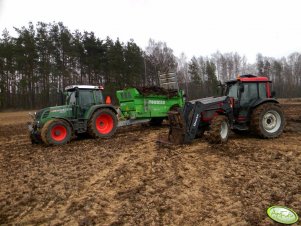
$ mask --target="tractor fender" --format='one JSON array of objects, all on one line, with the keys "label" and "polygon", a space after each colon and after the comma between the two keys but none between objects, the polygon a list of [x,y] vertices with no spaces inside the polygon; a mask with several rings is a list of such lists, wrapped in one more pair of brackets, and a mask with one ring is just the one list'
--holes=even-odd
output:
[{"label": "tractor fender", "polygon": [[266,98],[268,99],[263,99],[257,100],[251,105],[248,111],[248,117],[249,119],[254,109],[263,104],[268,103],[274,103],[279,104],[279,101],[274,98]]},{"label": "tractor fender", "polygon": [[111,110],[117,115],[118,113],[114,106],[110,104],[101,104],[99,105],[95,105],[91,107],[89,111],[88,110],[86,117],[85,117],[88,121],[92,116],[93,114],[96,110],[106,108]]},{"label": "tractor fender", "polygon": [[49,120],[55,119],[59,119],[66,122],[68,124],[69,124],[72,130],[73,133],[74,129],[74,125],[70,120],[66,118],[57,117],[53,117]]},{"label": "tractor fender", "polygon": [[278,103],[279,105],[279,101],[274,98],[269,98],[265,99],[261,99],[256,101],[252,106],[253,109],[259,106],[260,105],[267,103]]}]

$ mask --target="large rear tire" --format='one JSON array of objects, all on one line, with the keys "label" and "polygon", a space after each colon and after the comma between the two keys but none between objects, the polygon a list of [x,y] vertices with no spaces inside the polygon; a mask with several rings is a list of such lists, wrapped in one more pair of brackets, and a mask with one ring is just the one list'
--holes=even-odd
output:
[{"label": "large rear tire", "polygon": [[106,138],[110,137],[114,135],[116,131],[118,122],[117,117],[115,113],[109,109],[105,108],[98,110],[94,112],[91,118],[88,123],[88,133],[91,137],[96,138]]},{"label": "large rear tire", "polygon": [[71,138],[71,128],[69,124],[63,120],[59,119],[54,119],[47,122],[46,122],[42,129],[41,134],[42,141],[47,145],[60,145],[65,144],[69,142]]},{"label": "large rear tire", "polygon": [[281,135],[283,131],[285,124],[285,119],[284,114],[281,108],[278,104],[272,103],[267,103],[261,105],[254,109],[254,110],[251,117],[251,128],[252,132],[259,136],[263,138],[275,138]]},{"label": "large rear tire", "polygon": [[230,128],[227,116],[219,115],[215,117],[214,117],[211,122],[209,131],[208,132],[208,141],[211,143],[215,144],[222,143],[226,143],[228,140],[229,135],[230,131]]}]

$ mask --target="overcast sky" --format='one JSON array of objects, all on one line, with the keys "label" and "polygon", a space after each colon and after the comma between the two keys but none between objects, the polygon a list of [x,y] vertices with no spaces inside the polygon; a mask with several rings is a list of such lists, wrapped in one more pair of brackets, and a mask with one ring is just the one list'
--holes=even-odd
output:
[{"label": "overcast sky", "polygon": [[149,38],[166,42],[168,46],[172,48],[178,57],[183,51],[189,59],[193,56],[205,56],[210,55],[218,50],[222,52],[238,51],[241,55],[245,55],[250,63],[255,61],[257,53],[278,58],[297,51],[301,52],[301,0],[177,0],[48,0],[0,0],[0,32],[6,27],[14,36],[13,27],[27,26],[31,20],[35,25],[37,21],[50,22],[57,22],[62,21],[72,32],[76,29],[83,31],[93,31],[101,40],[108,36],[115,40],[118,36],[124,42],[133,39],[143,49],[147,46]]}]

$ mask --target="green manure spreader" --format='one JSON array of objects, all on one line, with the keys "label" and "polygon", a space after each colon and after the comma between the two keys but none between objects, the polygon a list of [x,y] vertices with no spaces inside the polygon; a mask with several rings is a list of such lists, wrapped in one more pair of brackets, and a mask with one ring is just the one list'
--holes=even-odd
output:
[{"label": "green manure spreader", "polygon": [[168,116],[168,111],[177,109],[184,106],[184,95],[182,90],[172,89],[166,89],[159,87],[144,87],[142,88],[130,88],[122,90],[117,91],[116,95],[119,101],[119,109],[120,117],[119,126],[129,125],[139,123],[145,122],[149,121],[151,125],[161,125],[162,121]]}]

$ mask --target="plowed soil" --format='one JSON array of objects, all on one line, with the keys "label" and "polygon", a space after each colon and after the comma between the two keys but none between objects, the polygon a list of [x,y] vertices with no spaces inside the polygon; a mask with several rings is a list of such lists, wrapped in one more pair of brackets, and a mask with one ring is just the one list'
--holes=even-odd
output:
[{"label": "plowed soil", "polygon": [[[231,134],[227,145],[210,145],[205,138],[195,140],[191,145],[175,146],[159,145],[155,142],[159,134],[164,134],[169,129],[166,125],[160,128],[145,126],[136,126],[120,129],[112,139],[77,139],[66,145],[48,147],[41,145],[31,145],[27,135],[27,112],[0,113],[0,225],[174,225],[279,225],[267,217],[266,209],[272,205],[284,205],[293,209],[301,216],[301,102],[282,101],[287,120],[285,131],[278,139],[267,140],[248,135],[242,136]],[[301,225],[300,221],[294,225]]]}]

